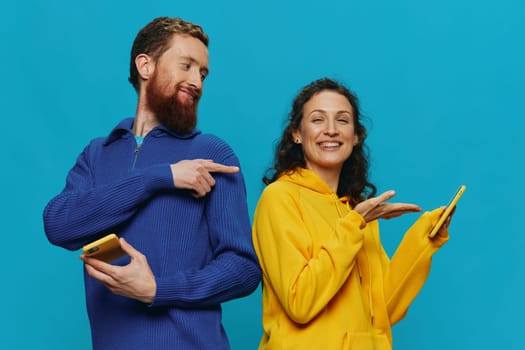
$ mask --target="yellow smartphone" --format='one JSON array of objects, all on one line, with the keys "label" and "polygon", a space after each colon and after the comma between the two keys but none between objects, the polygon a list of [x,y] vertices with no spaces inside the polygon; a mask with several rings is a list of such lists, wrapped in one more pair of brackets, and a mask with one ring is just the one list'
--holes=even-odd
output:
[{"label": "yellow smartphone", "polygon": [[121,248],[118,236],[116,234],[112,233],[84,246],[82,249],[83,252],[86,256],[95,258],[104,261],[108,263],[115,260],[120,257],[126,254]]},{"label": "yellow smartphone", "polygon": [[428,237],[432,238],[436,235],[446,220],[452,212],[461,197],[466,189],[466,185],[461,185],[450,201],[441,215],[438,221],[434,226],[430,232]]}]

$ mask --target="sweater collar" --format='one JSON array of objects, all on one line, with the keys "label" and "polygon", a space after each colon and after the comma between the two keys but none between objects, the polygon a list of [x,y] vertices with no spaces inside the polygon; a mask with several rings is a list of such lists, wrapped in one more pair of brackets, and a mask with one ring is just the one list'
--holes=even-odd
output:
[{"label": "sweater collar", "polygon": [[[104,145],[107,145],[118,139],[122,137],[127,137],[133,135],[132,130],[134,118],[128,118],[123,120],[113,129],[105,140]],[[155,137],[160,137],[167,134],[179,139],[189,139],[201,134],[201,131],[195,128],[190,133],[182,134],[176,132],[170,129],[163,125],[159,125],[150,131],[151,135]]]}]

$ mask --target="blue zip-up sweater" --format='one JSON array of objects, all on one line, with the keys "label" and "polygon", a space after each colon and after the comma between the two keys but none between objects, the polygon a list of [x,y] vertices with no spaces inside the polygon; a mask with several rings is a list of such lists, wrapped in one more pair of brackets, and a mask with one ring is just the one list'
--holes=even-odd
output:
[{"label": "blue zip-up sweater", "polygon": [[[216,185],[205,197],[197,199],[184,190],[175,189],[169,165],[185,159],[210,159],[222,164],[239,166],[238,160],[230,147],[217,137],[195,131],[187,135],[179,135],[161,125],[149,132],[139,148],[131,131],[133,119],[125,119],[107,137],[95,139],[85,148],[67,177],[65,189],[49,202],[44,211],[44,227],[50,243],[75,251],[85,244],[112,232],[124,237],[129,243],[146,256],[156,279],[157,291],[153,303],[148,305],[132,299],[112,294],[105,286],[85,273],[86,302],[92,333],[93,350],[214,349],[229,349],[229,344],[221,322],[221,302],[253,293],[260,280],[260,269],[251,241],[251,230],[247,208],[245,185],[241,173],[233,174],[213,173]],[[119,265],[128,264],[129,256],[113,262]]]}]

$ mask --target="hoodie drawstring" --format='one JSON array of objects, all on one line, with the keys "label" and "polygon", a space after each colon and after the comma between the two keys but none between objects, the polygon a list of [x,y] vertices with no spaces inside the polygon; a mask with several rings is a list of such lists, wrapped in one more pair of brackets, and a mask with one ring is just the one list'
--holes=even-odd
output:
[{"label": "hoodie drawstring", "polygon": [[[371,320],[372,326],[374,323],[374,319],[375,315],[372,294],[372,278],[371,267],[369,257],[365,245],[363,244],[362,250],[365,256],[366,260],[366,266],[368,269],[368,274],[369,278],[368,285],[368,297]],[[349,211],[354,209],[349,205],[349,198],[346,196],[337,200],[344,203]],[[363,278],[360,265],[357,259],[356,264],[361,285],[363,282]],[[338,213],[339,217],[343,218],[343,214],[341,211],[337,203],[336,202],[336,206]]]}]

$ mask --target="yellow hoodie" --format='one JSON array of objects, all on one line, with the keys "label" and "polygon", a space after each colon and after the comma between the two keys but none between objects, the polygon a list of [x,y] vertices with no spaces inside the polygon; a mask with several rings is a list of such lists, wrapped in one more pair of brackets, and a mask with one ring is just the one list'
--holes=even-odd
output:
[{"label": "yellow hoodie", "polygon": [[313,171],[302,169],[291,174],[282,176],[263,191],[254,215],[253,240],[263,273],[262,303],[264,333],[258,349],[300,349],[337,349],[380,350],[392,348],[391,326],[403,318],[410,304],[422,287],[429,272],[432,256],[448,239],[448,234],[430,240],[426,234],[437,220],[442,210],[438,209],[423,214],[406,233],[391,261],[381,245],[377,220],[365,224],[363,217],[349,207],[344,198],[340,198]]}]

